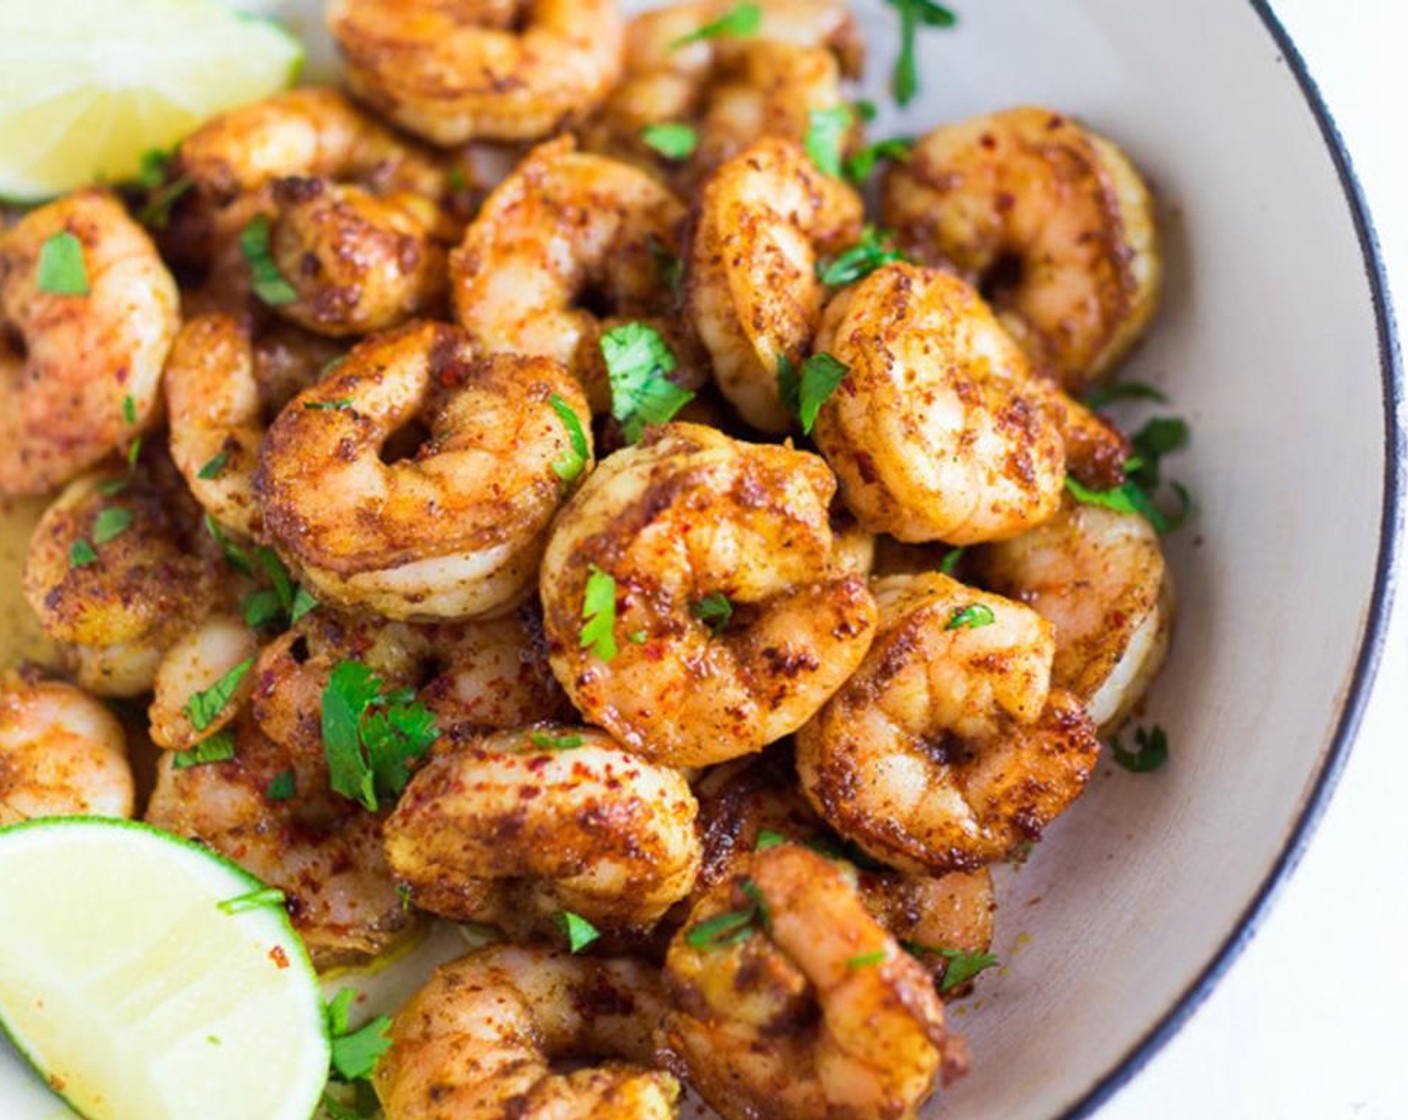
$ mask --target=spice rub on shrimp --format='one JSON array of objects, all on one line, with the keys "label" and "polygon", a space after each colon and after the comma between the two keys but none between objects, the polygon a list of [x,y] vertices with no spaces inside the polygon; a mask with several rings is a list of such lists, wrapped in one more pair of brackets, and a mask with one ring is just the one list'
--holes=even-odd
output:
[{"label": "spice rub on shrimp", "polygon": [[546,356],[564,363],[586,387],[595,411],[606,411],[612,398],[599,345],[603,332],[623,322],[646,321],[667,338],[675,355],[686,359],[673,378],[693,389],[708,379],[704,361],[689,361],[689,341],[678,328],[675,295],[661,277],[661,257],[677,258],[686,209],[665,187],[640,170],[608,158],[576,151],[570,136],[537,147],[491,195],[450,258],[456,320],[482,352]]},{"label": "spice rub on shrimp", "polygon": [[1155,529],[1140,515],[1068,501],[1054,518],[1019,537],[973,550],[968,561],[979,582],[999,594],[1025,602],[1052,623],[1055,646],[1051,683],[1078,696],[1102,731],[1113,729],[1132,709],[1157,674],[1168,648],[1174,612],[1174,588]]},{"label": "spice rub on shrimp", "polygon": [[937,540],[962,545],[1014,536],[1053,516],[1064,492],[1066,458],[1061,433],[1046,407],[1051,390],[1032,376],[1026,360],[972,288],[955,277],[905,264],[890,264],[837,294],[827,307],[815,346],[849,367],[847,375],[819,412],[814,433],[817,444],[840,479],[844,501],[865,527],[910,542]]},{"label": "spice rub on shrimp", "polygon": [[[377,1064],[372,1081],[388,1120],[503,1120],[509,1116],[535,1120],[578,1117],[594,1120],[671,1120],[680,1086],[670,1074],[649,1068],[657,1060],[656,1029],[666,1011],[657,968],[629,958],[604,960],[574,957],[541,949],[491,946],[437,969],[431,979],[394,1018],[390,1034],[393,1044]],[[553,1062],[586,1060],[598,1063],[556,1073]]]},{"label": "spice rub on shrimp", "polygon": [[1024,841],[1032,840],[1079,796],[1093,771],[1099,747],[1093,722],[1074,696],[1049,686],[1054,646],[1050,624],[1029,607],[972,589],[939,573],[881,578],[874,586],[882,617],[875,643],[860,669],[797,737],[797,768],[807,800],[844,837],[889,866],[918,872],[974,869],[1013,854]]},{"label": "spice rub on shrimp", "polygon": [[833,536],[828,515],[835,481],[819,458],[787,447],[745,444],[703,426],[677,423],[648,430],[642,442],[607,458],[557,518],[544,558],[540,583],[553,671],[583,716],[644,757],[678,766],[705,765],[752,752],[798,729],[854,670],[871,641],[875,608],[863,577],[833,567]]},{"label": "spice rub on shrimp", "polygon": [[0,231],[0,389],[7,403],[0,418],[0,495],[42,494],[64,483],[113,452],[130,445],[152,423],[158,400],[161,370],[178,326],[178,289],[146,233],[108,192],[95,189],[82,191],[30,212],[12,227]]},{"label": "spice rub on shrimp", "polygon": [[76,815],[131,817],[134,803],[134,779],[127,758],[126,738],[122,725],[106,706],[70,684],[35,679],[12,671],[0,678],[0,827],[36,817]]},{"label": "spice rub on shrimp", "polygon": [[916,259],[953,267],[988,293],[1000,318],[1037,367],[1074,393],[1102,378],[1144,332],[1156,309],[1161,281],[1161,258],[1152,195],[1134,167],[1113,143],[1048,108],[1022,107],[938,128],[919,141],[909,161],[893,166],[884,185],[884,219]]},{"label": "spice rub on shrimp", "polygon": [[698,870],[701,849],[695,830],[696,802],[681,772],[636,758],[600,731],[567,725],[547,724],[476,738],[435,756],[413,777],[386,826],[386,850],[393,872],[410,887],[417,906],[460,920],[488,922],[520,935],[551,930],[554,918],[566,909],[608,931],[645,931],[690,891]]},{"label": "spice rub on shrimp", "polygon": [[329,0],[326,19],[346,62],[346,77],[353,94],[395,124],[434,143],[449,146],[475,140],[538,140],[595,110],[621,74],[624,24],[616,0],[436,0],[409,8],[402,0]]},{"label": "spice rub on shrimp", "polygon": [[[591,418],[581,389],[563,367],[551,360],[500,355],[476,360],[466,335],[451,326],[425,323],[376,336],[356,347],[330,376],[292,401],[273,423],[261,447],[255,489],[270,542],[320,599],[397,618],[464,618],[508,610],[531,586],[551,519],[563,497],[565,463],[588,469],[591,450],[579,465],[573,436],[553,400],[574,414],[588,442]],[[417,419],[430,431],[411,456],[386,462],[388,440]]]},{"label": "spice rub on shrimp", "polygon": [[909,1120],[931,1094],[941,1074],[952,1075],[962,1069],[961,1047],[945,1034],[943,1009],[929,975],[867,912],[840,865],[796,845],[786,844],[759,852],[700,901],[669,947],[665,980],[676,1009],[667,1022],[668,1044],[682,1059],[690,1083],[727,1120],[852,1120]]},{"label": "spice rub on shrimp", "polygon": [[695,210],[695,226],[690,245],[686,295],[686,312],[712,357],[718,386],[751,425],[767,432],[786,432],[794,423],[778,392],[778,368],[784,360],[799,364],[818,330],[826,291],[815,270],[818,258],[852,244],[861,233],[862,201],[849,186],[820,172],[799,145],[778,139],[763,139],[720,167],[706,182]]}]

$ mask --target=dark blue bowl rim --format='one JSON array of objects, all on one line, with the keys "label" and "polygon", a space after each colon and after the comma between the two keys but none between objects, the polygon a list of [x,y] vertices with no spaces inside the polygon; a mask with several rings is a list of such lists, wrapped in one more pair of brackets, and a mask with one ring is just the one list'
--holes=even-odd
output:
[{"label": "dark blue bowl rim", "polygon": [[1254,936],[1282,887],[1298,864],[1330,800],[1346,764],[1369,697],[1385,643],[1399,568],[1403,489],[1404,435],[1400,422],[1403,387],[1403,373],[1386,270],[1367,205],[1340,132],[1300,53],[1266,0],[1249,0],[1296,80],[1331,155],[1358,238],[1376,319],[1384,411],[1384,498],[1374,584],[1362,640],[1337,724],[1311,791],[1279,857],[1211,960],[1168,1010],[1109,1071],[1060,1115],[1060,1120],[1078,1120],[1092,1116],[1124,1086],[1129,1083],[1194,1014]]}]

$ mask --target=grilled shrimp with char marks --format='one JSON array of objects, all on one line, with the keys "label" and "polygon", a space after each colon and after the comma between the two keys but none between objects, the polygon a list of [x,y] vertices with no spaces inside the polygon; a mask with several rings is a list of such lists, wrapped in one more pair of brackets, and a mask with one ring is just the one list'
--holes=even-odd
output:
[{"label": "grilled shrimp with char marks", "polygon": [[970,588],[939,573],[881,578],[874,586],[882,617],[875,643],[859,670],[797,738],[797,765],[803,790],[814,807],[841,835],[888,865],[920,873],[973,869],[1015,853],[1025,841],[1032,840],[1080,794],[1093,771],[1099,747],[1093,722],[1074,696],[1049,687],[1054,644],[1049,623],[1028,607]]},{"label": "grilled shrimp with char marks", "polygon": [[[146,233],[109,193],[95,189],[78,192],[29,213],[11,228],[0,232],[0,387],[7,401],[0,418],[0,495],[41,494],[67,482],[114,451],[128,446],[156,420],[162,368],[179,324],[177,287]],[[64,258],[64,246],[73,246],[74,257]]]},{"label": "grilled shrimp with char marks", "polygon": [[[656,1060],[655,1030],[666,1011],[657,968],[628,958],[605,960],[577,958],[540,949],[491,946],[438,969],[426,986],[395,1016],[390,1033],[392,1046],[377,1064],[372,1082],[389,1120],[671,1120],[680,1086],[670,1074],[649,1068]],[[572,1072],[555,1072],[552,1063],[564,1060],[593,1061]]]},{"label": "grilled shrimp with char marks", "polygon": [[884,184],[884,217],[910,253],[922,261],[947,264],[988,291],[1001,320],[1039,369],[1075,393],[1102,378],[1144,332],[1156,309],[1161,282],[1161,257],[1152,196],[1135,168],[1115,145],[1060,114],[1042,108],[1022,107],[938,128],[919,141],[909,161],[893,166]]},{"label": "grilled shrimp with char marks", "polygon": [[0,827],[39,817],[83,815],[130,818],[134,804],[134,785],[123,727],[106,706],[75,687],[56,681],[36,680],[12,671],[0,679]]},{"label": "grilled shrimp with char marks", "polygon": [[[270,542],[321,599],[398,618],[462,618],[506,611],[520,600],[532,582],[551,517],[562,499],[564,483],[553,466],[574,454],[571,434],[551,402],[555,395],[571,410],[589,439],[590,415],[581,389],[562,366],[552,360],[501,355],[476,360],[466,335],[448,325],[416,324],[359,344],[329,378],[291,401],[271,427],[262,445],[255,487]],[[386,462],[382,451],[393,434],[419,417],[430,430],[413,457]]]},{"label": "grilled shrimp with char marks", "polygon": [[[642,756],[678,766],[705,765],[756,751],[797,729],[841,684],[861,660],[873,634],[874,606],[863,576],[840,572],[833,564],[833,537],[828,515],[835,481],[819,458],[787,447],[739,443],[710,428],[680,423],[649,429],[643,441],[606,459],[558,517],[545,553],[540,582],[553,670],[579,712]],[[614,623],[608,640],[585,641],[584,599],[591,579],[612,585]]]}]

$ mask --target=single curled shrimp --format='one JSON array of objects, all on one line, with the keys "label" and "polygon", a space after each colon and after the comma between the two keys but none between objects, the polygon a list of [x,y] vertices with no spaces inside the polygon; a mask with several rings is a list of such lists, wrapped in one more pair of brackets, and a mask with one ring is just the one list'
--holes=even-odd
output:
[{"label": "single curled shrimp", "polygon": [[163,653],[216,603],[220,583],[212,560],[201,553],[195,536],[198,519],[189,499],[145,462],[130,477],[118,473],[86,475],[70,484],[44,514],[30,540],[23,576],[24,594],[48,636],[68,646],[77,663],[78,681],[86,690],[105,696],[133,696],[150,689]]},{"label": "single curled shrimp", "polygon": [[1001,595],[1019,600],[1036,610],[1052,624],[1055,644],[1052,685],[1068,690],[1084,702],[1099,728],[1110,731],[1128,715],[1159,671],[1168,648],[1174,608],[1174,590],[1156,530],[1142,516],[1069,501],[1054,518],[1017,538],[973,550],[968,562],[981,583]]},{"label": "single curled shrimp", "polygon": [[1054,646],[1050,624],[1028,607],[972,589],[940,573],[882,578],[874,586],[882,617],[875,643],[860,669],[797,737],[797,766],[805,796],[834,829],[872,856],[893,867],[917,872],[973,869],[1013,854],[1024,842],[1034,840],[1079,795],[1093,771],[1099,747],[1093,722],[1073,695],[1048,688]]},{"label": "single curled shrimp", "polygon": [[554,917],[568,909],[606,930],[645,931],[693,888],[701,851],[695,831],[696,801],[680,772],[643,761],[600,732],[578,727],[548,724],[471,739],[451,752],[439,753],[413,777],[386,826],[386,851],[395,874],[410,885],[414,902],[422,908],[457,919],[485,922],[520,932],[551,930]]},{"label": "single curled shrimp", "polygon": [[399,126],[434,143],[449,146],[472,140],[538,140],[595,110],[618,79],[622,70],[623,20],[615,0],[435,0],[408,11],[404,0],[329,0],[326,20],[341,49],[349,86],[358,98]]},{"label": "single curled shrimp", "polygon": [[[393,1044],[377,1064],[372,1081],[388,1120],[553,1120],[579,1117],[594,1120],[671,1120],[680,1087],[670,1074],[648,1068],[656,1062],[655,1030],[666,1012],[657,969],[633,959],[587,959],[531,948],[491,946],[437,969],[431,979],[394,1018],[390,1034]],[[616,1059],[562,1073],[553,1071],[554,1061]]]},{"label": "single curled shrimp", "polygon": [[783,1120],[908,1120],[931,1094],[941,1073],[959,1063],[958,1046],[945,1035],[943,1009],[928,974],[870,917],[840,865],[795,845],[786,844],[753,854],[743,871],[729,876],[699,902],[669,947],[665,981],[676,1008],[666,1028],[670,1046],[682,1058],[691,1085],[727,1120],[749,1120],[761,1116]]},{"label": "single curled shrimp", "polygon": [[162,368],[178,326],[179,292],[146,233],[109,193],[88,189],[33,211],[9,229],[0,231],[0,388],[7,402],[0,420],[0,495],[40,494],[61,485],[113,452],[130,445],[155,419]]},{"label": "single curled shrimp", "polygon": [[759,750],[803,724],[854,670],[871,642],[875,609],[863,577],[833,567],[833,536],[828,516],[835,481],[819,458],[787,447],[744,444],[706,427],[678,423],[648,430],[643,442],[606,458],[556,520],[544,558],[540,581],[552,668],[579,712],[642,756],[677,766],[705,765]]},{"label": "single curled shrimp", "polygon": [[149,710],[151,738],[158,746],[172,750],[185,750],[220,732],[229,725],[248,696],[250,686],[248,674],[242,679],[221,711],[202,721],[199,728],[192,722],[188,706],[195,695],[206,691],[245,661],[253,659],[258,649],[257,637],[241,620],[232,615],[217,613],[208,617],[171,647],[162,658],[155,675],[153,701]]},{"label": "single curled shrimp", "polygon": [[[490,196],[450,259],[454,302],[458,322],[482,352],[546,356],[564,363],[586,387],[596,412],[609,408],[610,391],[600,350],[601,335],[612,326],[626,321],[646,321],[665,337],[679,358],[690,354],[675,322],[675,297],[661,275],[661,257],[677,258],[686,209],[664,186],[634,167],[600,156],[575,151],[573,139],[565,136],[536,148]],[[685,362],[673,376],[688,387],[697,388],[708,377],[704,362]]]},{"label": "single curled shrimp", "polygon": [[1065,476],[1065,452],[1061,434],[1046,406],[1052,390],[1033,378],[1025,359],[972,288],[952,276],[903,264],[890,264],[837,294],[828,306],[815,346],[849,367],[845,378],[820,410],[814,433],[817,444],[840,479],[844,500],[866,528],[909,542],[937,540],[960,545],[1015,536],[1052,516],[1060,506]]},{"label": "single curled shrimp", "polygon": [[696,331],[712,356],[718,386],[751,425],[767,432],[785,432],[794,423],[780,397],[778,371],[784,359],[799,363],[817,331],[826,290],[816,275],[818,257],[853,243],[859,235],[863,208],[859,196],[842,182],[822,174],[797,144],[765,138],[719,168],[706,182],[697,206],[689,256],[686,309]]},{"label": "single curled shrimp", "polygon": [[1103,377],[1142,334],[1157,307],[1161,278],[1161,259],[1152,196],[1132,164],[1114,144],[1048,108],[1022,107],[939,128],[918,142],[909,161],[892,167],[884,186],[884,216],[908,251],[922,261],[954,267],[989,294],[1001,320],[1038,368],[1075,393]]},{"label": "single curled shrimp", "polygon": [[[269,541],[320,599],[397,618],[462,618],[506,610],[519,601],[532,582],[550,520],[562,499],[566,464],[589,470],[591,453],[578,463],[572,434],[552,401],[571,411],[589,441],[590,415],[581,389],[564,368],[549,359],[496,356],[475,360],[467,337],[453,327],[426,323],[377,336],[359,345],[329,377],[291,402],[272,425],[262,445],[255,487]],[[384,448],[396,432],[419,417],[430,431],[413,456],[387,463]]]},{"label": "single curled shrimp", "polygon": [[123,727],[107,707],[77,688],[57,681],[34,680],[13,671],[0,678],[0,827],[36,817],[76,815],[131,817],[134,805],[134,785]]}]

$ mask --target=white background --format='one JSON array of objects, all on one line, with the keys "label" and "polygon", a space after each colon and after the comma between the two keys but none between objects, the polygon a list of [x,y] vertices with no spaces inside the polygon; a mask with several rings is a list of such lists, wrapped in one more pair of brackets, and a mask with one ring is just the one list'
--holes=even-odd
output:
[{"label": "white background", "polygon": [[[1377,685],[1348,769],[1306,856],[1252,943],[1199,1012],[1137,1078],[1098,1114],[1106,1120],[1408,1120],[1408,854],[1402,837],[1408,808],[1408,602],[1399,602]],[[1408,317],[1408,6],[1400,0],[1272,0],[1340,126],[1370,202],[1402,317]],[[1346,376],[1352,371],[1326,369],[1325,376]],[[1326,510],[1326,526],[1333,527],[1333,510]]]}]

